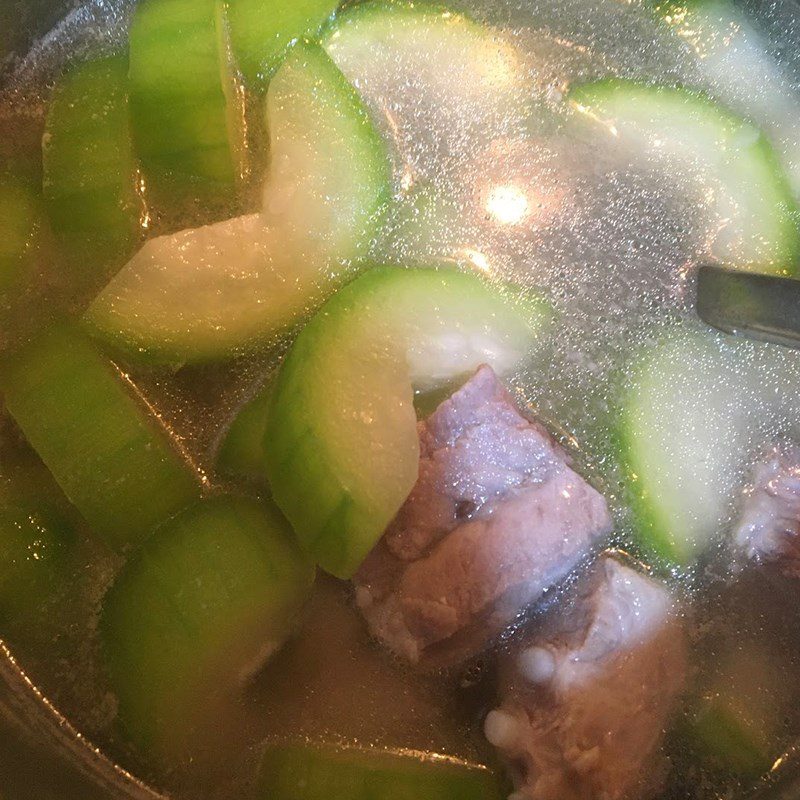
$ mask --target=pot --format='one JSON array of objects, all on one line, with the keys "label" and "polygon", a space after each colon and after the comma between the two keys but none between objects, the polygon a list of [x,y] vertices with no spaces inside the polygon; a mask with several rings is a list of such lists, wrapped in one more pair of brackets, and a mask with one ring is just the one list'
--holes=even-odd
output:
[{"label": "pot", "polygon": [[[0,640],[0,800],[146,800],[160,800],[163,796],[113,762],[72,726],[37,688],[15,659],[13,653]],[[16,55],[26,53],[37,37],[49,31],[57,21],[78,4],[75,0],[0,0],[0,86]],[[759,786],[746,795],[750,800],[790,800],[800,798],[800,756],[789,753],[775,773],[774,780]]]}]

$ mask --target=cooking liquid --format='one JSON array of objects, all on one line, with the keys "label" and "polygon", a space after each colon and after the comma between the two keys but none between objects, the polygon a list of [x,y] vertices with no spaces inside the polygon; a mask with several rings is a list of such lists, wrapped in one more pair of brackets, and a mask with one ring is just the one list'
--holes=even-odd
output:
[{"label": "cooking liquid", "polygon": [[[606,494],[617,519],[615,544],[629,545],[631,524],[619,490],[620,474],[610,433],[610,418],[625,380],[625,357],[677,317],[694,324],[692,266],[702,259],[713,224],[691,169],[675,172],[667,182],[658,161],[632,160],[612,142],[599,146],[596,131],[572,123],[562,93],[574,81],[614,75],[713,88],[703,78],[695,52],[640,6],[611,0],[467,0],[456,7],[496,26],[518,50],[528,108],[524,118],[500,118],[475,137],[453,137],[444,161],[435,135],[414,112],[402,66],[386,77],[386,89],[408,113],[399,117],[395,208],[370,250],[376,263],[454,263],[544,294],[556,309],[555,327],[511,384],[521,403],[551,425]],[[83,533],[70,585],[58,587],[43,624],[12,644],[24,668],[74,725],[124,765],[180,797],[210,798],[246,797],[263,743],[297,736],[432,751],[492,764],[492,753],[481,736],[481,718],[493,703],[491,655],[450,674],[419,675],[405,668],[369,640],[347,585],[321,575],[301,630],[249,685],[224,718],[211,721],[190,763],[177,764],[170,774],[152,774],[113,732],[115,702],[99,664],[95,629],[101,596],[122,563]],[[777,754],[800,732],[796,685],[800,639],[797,588],[789,582],[753,573],[733,582],[717,547],[700,573],[670,576],[675,592],[686,598],[697,672],[712,672],[720,656],[753,640],[777,667],[776,685],[762,687],[780,703]],[[1,155],[18,157],[37,152],[49,84],[68,60],[123,48],[131,4],[100,0],[79,7],[14,67],[0,109]],[[213,482],[214,451],[232,417],[275,365],[286,345],[278,341],[269,355],[216,368],[185,368],[177,372],[125,366]],[[800,435],[800,357],[790,350],[720,339],[720,348],[734,348],[743,370],[759,365],[764,379],[751,386],[752,455],[776,439]],[[755,13],[789,86],[797,88],[800,114],[800,39],[789,2],[777,2]],[[665,797],[735,797],[747,790],[697,765],[678,747]],[[85,298],[66,297],[53,241],[42,246],[43,279],[35,289],[48,299],[36,308],[80,307]],[[151,215],[148,234],[211,221],[192,208]],[[0,418],[0,470],[10,470],[26,449],[9,420]],[[730,523],[749,465],[743,462],[721,479],[731,488]],[[39,314],[27,307],[12,317],[19,330]],[[252,186],[257,185],[261,165],[254,160]],[[260,132],[251,125],[255,153]]]}]

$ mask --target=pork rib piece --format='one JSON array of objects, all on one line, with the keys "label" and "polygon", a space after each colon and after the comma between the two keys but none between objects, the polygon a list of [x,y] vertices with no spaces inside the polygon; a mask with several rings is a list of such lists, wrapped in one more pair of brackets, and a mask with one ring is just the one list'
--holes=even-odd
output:
[{"label": "pork rib piece", "polygon": [[484,733],[509,764],[516,787],[513,800],[618,800],[655,795],[666,772],[661,743],[665,727],[684,685],[686,673],[686,643],[677,611],[667,588],[606,555],[582,581],[580,592],[566,614],[560,609],[548,628],[505,657],[501,670],[501,705],[487,716]]},{"label": "pork rib piece", "polygon": [[572,571],[612,527],[605,499],[570,467],[565,453],[542,427],[524,418],[491,368],[484,366],[419,426],[421,453],[418,481],[398,515],[355,577],[357,601],[373,634],[397,654],[413,663],[448,664],[479,651],[523,610]]},{"label": "pork rib piece", "polygon": [[800,578],[800,448],[796,446],[775,447],[763,462],[756,467],[752,486],[744,501],[743,511],[734,534],[734,544],[749,558],[757,562],[778,562],[782,572]]}]

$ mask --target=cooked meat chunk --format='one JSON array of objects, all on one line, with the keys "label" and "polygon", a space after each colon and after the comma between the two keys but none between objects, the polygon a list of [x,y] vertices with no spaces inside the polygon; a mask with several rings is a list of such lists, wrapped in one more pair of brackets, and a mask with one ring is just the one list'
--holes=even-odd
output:
[{"label": "cooked meat chunk", "polygon": [[783,572],[800,578],[800,446],[776,447],[755,470],[753,483],[745,498],[742,515],[736,528],[734,538],[735,543],[749,558],[759,562],[778,562]]},{"label": "cooked meat chunk", "polygon": [[566,614],[560,606],[556,620],[505,658],[501,670],[501,706],[487,715],[484,733],[510,765],[515,783],[514,800],[613,800],[654,795],[666,772],[660,745],[668,718],[682,689],[686,672],[684,634],[670,594],[662,585],[606,555],[580,584],[580,591]]},{"label": "cooked meat chunk", "polygon": [[356,575],[357,601],[373,634],[396,653],[414,663],[444,664],[480,650],[524,609],[562,579],[589,553],[594,543],[612,529],[605,499],[569,466],[566,455],[541,426],[524,419],[494,372],[486,365],[419,426],[421,453],[418,482],[389,529]]}]

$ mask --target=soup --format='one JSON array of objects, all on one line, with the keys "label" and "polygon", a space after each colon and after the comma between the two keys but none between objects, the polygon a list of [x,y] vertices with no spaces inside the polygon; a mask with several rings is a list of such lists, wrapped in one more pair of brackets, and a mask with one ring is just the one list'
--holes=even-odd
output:
[{"label": "soup", "polygon": [[2,344],[0,633],[31,680],[80,733],[142,781],[177,798],[454,797],[741,797],[784,771],[798,730],[796,574],[798,360],[791,349],[724,336],[701,324],[694,309],[697,266],[710,260],[737,269],[791,276],[797,258],[798,96],[794,10],[786,2],[752,10],[715,1],[690,8],[597,0],[456,2],[446,9],[404,1],[310,2],[283,9],[262,0],[144,0],[81,5],[7,68],[0,107]]}]

